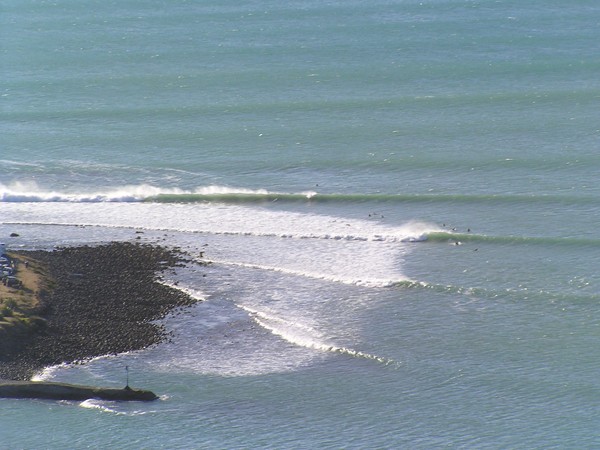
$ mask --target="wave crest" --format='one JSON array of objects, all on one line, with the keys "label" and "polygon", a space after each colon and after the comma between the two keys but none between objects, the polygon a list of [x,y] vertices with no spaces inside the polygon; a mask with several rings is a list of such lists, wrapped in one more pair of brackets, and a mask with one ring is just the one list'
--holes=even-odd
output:
[{"label": "wave crest", "polygon": [[368,353],[346,347],[333,345],[325,340],[320,332],[309,326],[299,322],[285,319],[244,306],[237,305],[242,309],[248,313],[256,323],[273,334],[280,337],[291,344],[323,352],[335,353],[354,357],[372,360],[387,365],[397,363],[394,360],[373,354]]},{"label": "wave crest", "polygon": [[318,194],[312,191],[293,193],[283,193],[273,192],[263,189],[251,189],[211,185],[188,190],[177,188],[158,187],[148,184],[128,185],[91,192],[64,192],[40,188],[36,183],[15,182],[9,185],[0,184],[0,202],[69,202],[73,203],[106,202],[143,202],[180,203],[217,201],[231,203],[266,201],[275,201],[281,198],[292,200],[309,200]]}]

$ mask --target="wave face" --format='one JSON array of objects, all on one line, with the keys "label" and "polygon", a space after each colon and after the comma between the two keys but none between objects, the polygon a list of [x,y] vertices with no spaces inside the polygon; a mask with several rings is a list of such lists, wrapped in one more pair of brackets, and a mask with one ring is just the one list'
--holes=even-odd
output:
[{"label": "wave face", "polygon": [[41,189],[34,183],[27,183],[17,182],[9,185],[0,184],[0,201],[13,203],[24,202],[37,202],[41,203],[48,202],[91,203],[108,202],[139,202],[154,197],[164,195],[186,195],[181,189],[168,189],[160,188],[149,185],[132,185],[93,192],[85,193],[72,193]]},{"label": "wave face", "polygon": [[598,201],[596,197],[561,195],[533,195],[463,194],[403,194],[365,193],[329,193],[312,190],[295,193],[214,185],[185,189],[174,187],[161,187],[149,184],[126,185],[87,192],[72,192],[43,189],[34,182],[14,182],[9,184],[0,184],[0,202],[71,202],[75,203],[100,202],[130,202],[185,203],[208,202],[235,204],[260,204],[279,201],[285,203],[359,203],[363,202],[408,204],[415,203],[476,204],[517,205],[522,204],[571,205],[576,204],[597,206]]}]

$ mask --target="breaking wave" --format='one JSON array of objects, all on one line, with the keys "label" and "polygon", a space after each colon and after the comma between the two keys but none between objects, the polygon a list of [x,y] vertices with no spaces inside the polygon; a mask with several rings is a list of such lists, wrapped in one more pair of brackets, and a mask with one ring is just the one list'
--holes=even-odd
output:
[{"label": "breaking wave", "polygon": [[325,339],[321,332],[312,327],[297,321],[285,319],[250,308],[246,306],[239,305],[239,307],[247,312],[258,325],[275,335],[280,337],[291,344],[323,352],[335,353],[353,357],[371,360],[384,364],[384,365],[397,364],[394,360],[377,355],[330,343]]},{"label": "breaking wave", "polygon": [[51,190],[45,190],[32,183],[17,182],[9,185],[0,184],[0,202],[61,202],[84,203],[117,202],[141,202],[180,203],[207,202],[238,203],[247,203],[282,200],[293,201],[304,201],[312,199],[318,193],[311,191],[296,193],[284,193],[272,192],[262,189],[257,190],[220,186],[211,186],[199,187],[192,190],[158,187],[147,184],[135,185],[128,185],[91,192],[67,192]]},{"label": "breaking wave", "polygon": [[234,266],[277,272],[288,275],[300,276],[305,277],[352,285],[367,287],[379,287],[383,288],[397,286],[411,285],[415,282],[407,278],[395,279],[385,279],[368,277],[355,278],[324,272],[308,271],[296,270],[287,268],[238,262],[211,260],[203,260],[207,263],[213,263],[230,266]]},{"label": "breaking wave", "polygon": [[497,195],[434,194],[370,193],[322,193],[312,190],[297,192],[280,192],[266,190],[214,185],[197,187],[192,189],[183,189],[175,187],[159,187],[149,184],[127,185],[106,188],[88,192],[74,192],[45,189],[32,182],[16,182],[7,185],[0,183],[0,202],[73,202],[77,203],[122,202],[189,203],[213,202],[231,204],[246,204],[276,202],[301,203],[364,202],[368,201],[400,203],[426,202],[459,203],[484,203],[488,204],[507,203],[588,203],[598,199],[577,197],[557,196]]}]

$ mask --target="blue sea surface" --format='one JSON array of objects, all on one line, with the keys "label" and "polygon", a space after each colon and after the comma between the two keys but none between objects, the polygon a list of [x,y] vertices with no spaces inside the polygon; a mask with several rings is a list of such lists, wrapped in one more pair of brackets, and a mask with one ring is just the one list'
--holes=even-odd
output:
[{"label": "blue sea surface", "polygon": [[128,366],[132,384],[158,392],[162,398],[153,404],[0,400],[0,447],[12,449],[49,448],[274,448],[600,448],[600,364],[594,350],[600,345],[600,236],[596,222],[600,213],[599,80],[600,5],[593,1],[439,0],[264,1],[156,0],[139,1],[5,0],[0,7],[0,240],[15,250],[133,240],[182,248],[194,258],[187,266],[162,275],[166,282],[202,301],[162,320],[174,339],[147,350],[48,368],[34,378],[121,387]]}]

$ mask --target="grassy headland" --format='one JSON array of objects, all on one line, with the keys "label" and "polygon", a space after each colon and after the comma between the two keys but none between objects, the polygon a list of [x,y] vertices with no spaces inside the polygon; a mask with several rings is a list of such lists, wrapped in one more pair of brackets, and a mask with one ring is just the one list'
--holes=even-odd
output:
[{"label": "grassy headland", "polygon": [[44,322],[37,314],[43,298],[48,295],[54,284],[45,266],[38,261],[30,257],[9,253],[8,256],[15,265],[16,270],[15,276],[19,283],[19,286],[10,286],[0,283],[0,337],[6,337],[7,333],[14,333],[28,329],[43,326]]}]

